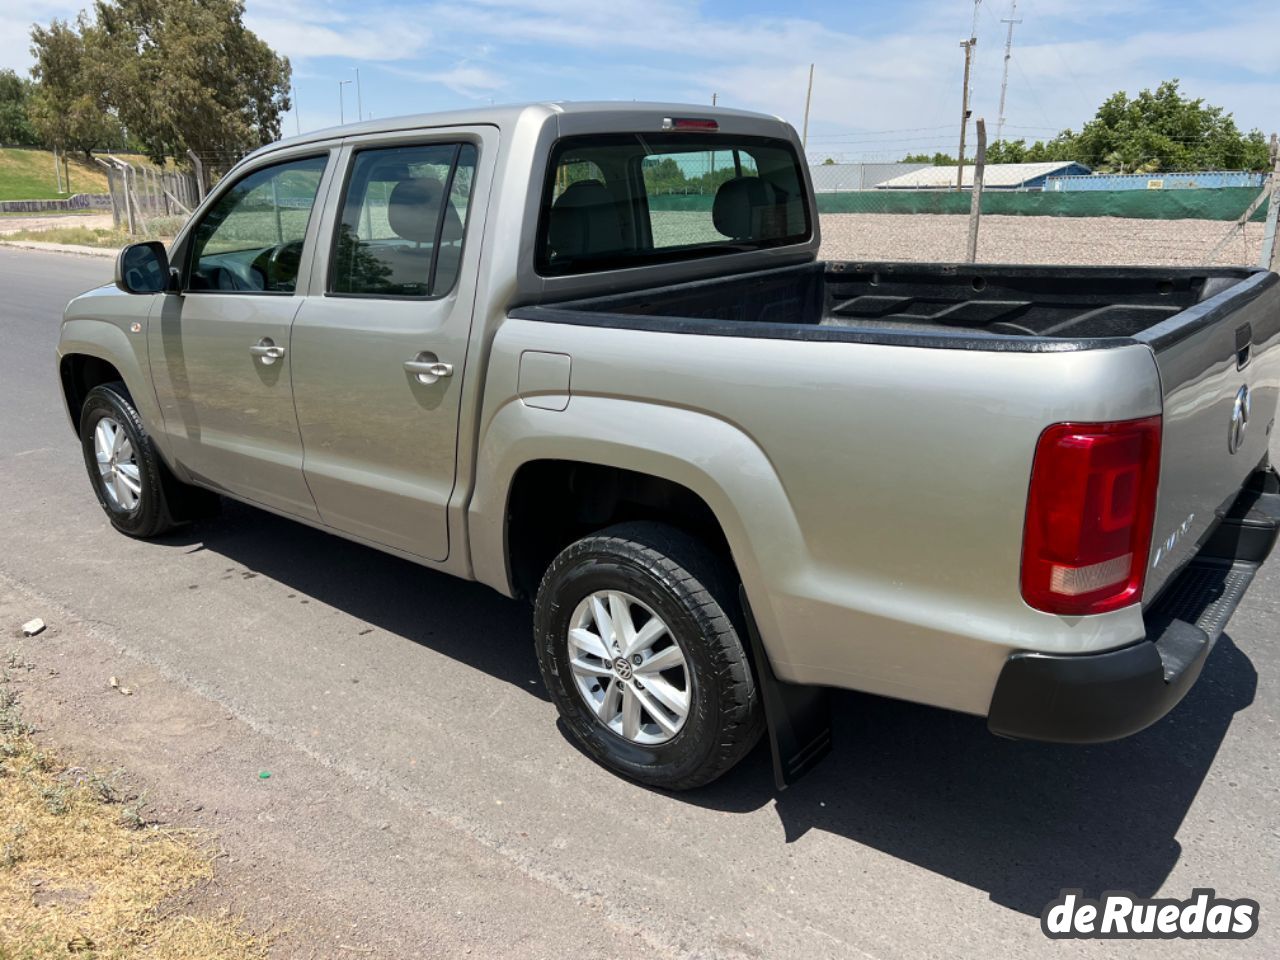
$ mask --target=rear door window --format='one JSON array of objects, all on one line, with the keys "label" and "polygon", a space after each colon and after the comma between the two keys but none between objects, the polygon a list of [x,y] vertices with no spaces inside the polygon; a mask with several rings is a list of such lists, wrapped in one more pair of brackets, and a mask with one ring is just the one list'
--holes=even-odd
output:
[{"label": "rear door window", "polygon": [[355,154],[342,203],[329,278],[329,292],[341,295],[422,298],[445,295],[453,288],[458,274],[478,150],[471,143],[453,143],[361,150]]}]

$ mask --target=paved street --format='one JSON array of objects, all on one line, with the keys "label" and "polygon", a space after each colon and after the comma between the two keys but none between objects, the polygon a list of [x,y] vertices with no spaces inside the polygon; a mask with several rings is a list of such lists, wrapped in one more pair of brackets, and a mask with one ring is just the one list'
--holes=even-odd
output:
[{"label": "paved street", "polygon": [[[26,683],[23,703],[51,740],[137,771],[162,807],[222,834],[249,918],[293,927],[281,950],[308,957],[308,930],[325,943],[363,945],[381,957],[496,956],[919,957],[923,956],[1280,956],[1280,795],[1276,743],[1280,701],[1280,559],[1271,561],[1215,649],[1190,697],[1163,723],[1127,741],[1087,749],[997,741],[979,719],[853,694],[836,697],[838,748],[799,788],[777,795],[763,748],[717,785],[674,797],[625,783],[589,762],[565,737],[537,676],[527,609],[495,594],[249,508],[228,504],[219,518],[150,544],[114,534],[95,502],[62,407],[52,361],[62,306],[72,294],[109,278],[111,262],[0,248],[0,604],[11,632],[30,609],[54,629],[22,647],[29,660],[59,676]],[[1055,944],[1041,936],[1037,915],[1062,887],[1186,898],[1196,886],[1261,901],[1261,930],[1252,941]],[[105,685],[108,675],[136,677],[134,697],[121,697]]]}]

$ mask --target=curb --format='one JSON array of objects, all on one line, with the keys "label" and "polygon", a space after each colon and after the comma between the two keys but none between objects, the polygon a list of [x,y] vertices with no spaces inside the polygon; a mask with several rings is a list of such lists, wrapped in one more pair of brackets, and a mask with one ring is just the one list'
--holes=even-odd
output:
[{"label": "curb", "polygon": [[78,245],[33,241],[20,241],[6,240],[0,235],[0,247],[5,247],[13,249],[21,249],[100,258],[115,258],[119,252],[115,249],[100,248]]}]

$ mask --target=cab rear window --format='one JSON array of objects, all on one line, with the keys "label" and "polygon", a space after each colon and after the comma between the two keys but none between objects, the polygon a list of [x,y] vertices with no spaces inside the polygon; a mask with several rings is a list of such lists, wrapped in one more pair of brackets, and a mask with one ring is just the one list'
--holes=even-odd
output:
[{"label": "cab rear window", "polygon": [[803,242],[811,237],[811,215],[798,156],[789,142],[775,139],[706,134],[673,133],[588,136],[562,139],[555,145],[542,200],[536,256],[537,272],[547,276],[570,275],[766,248]]}]

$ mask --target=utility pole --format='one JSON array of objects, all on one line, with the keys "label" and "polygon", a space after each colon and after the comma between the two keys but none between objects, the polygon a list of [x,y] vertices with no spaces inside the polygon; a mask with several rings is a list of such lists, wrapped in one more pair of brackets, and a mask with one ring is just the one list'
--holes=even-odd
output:
[{"label": "utility pole", "polygon": [[296,133],[300,136],[300,117],[297,93],[296,92],[296,85],[291,84],[291,88],[293,96],[293,102],[295,115]]},{"label": "utility pole", "polygon": [[1023,22],[1016,18],[1017,0],[1012,0],[1010,18],[1002,18],[1001,22],[1008,24],[1008,30],[1005,48],[1002,84],[1001,89],[996,136],[996,142],[1000,142],[1002,138],[1002,133],[1006,118],[1005,107],[1013,38],[1014,26]]},{"label": "utility pole", "polygon": [[718,93],[713,92],[711,102],[713,107],[717,105],[718,97]]},{"label": "utility pole", "polygon": [[807,132],[809,120],[811,102],[814,71],[814,64],[811,62],[809,71],[808,84],[804,114],[802,140],[802,147],[807,150]]},{"label": "utility pole", "polygon": [[340,111],[340,125],[345,123],[345,113],[344,92],[343,87],[353,82],[350,80],[338,80],[339,91]]},{"label": "utility pole", "polygon": [[360,80],[360,73],[359,68],[355,68],[355,82],[357,93],[357,107],[358,105],[357,122],[364,120],[362,104],[362,96]]},{"label": "utility pole", "polygon": [[967,124],[970,114],[969,104],[970,94],[970,80],[973,52],[977,42],[976,36],[972,36],[960,44],[964,51],[965,57],[962,104],[962,118],[958,156],[956,190],[960,191],[963,187],[963,174],[965,155],[965,145]]},{"label": "utility pole", "polygon": [[974,170],[974,183],[972,192],[966,260],[970,263],[976,262],[977,258],[979,229],[981,213],[981,205],[984,183],[987,146],[985,120],[979,116],[976,122],[977,146]]}]

